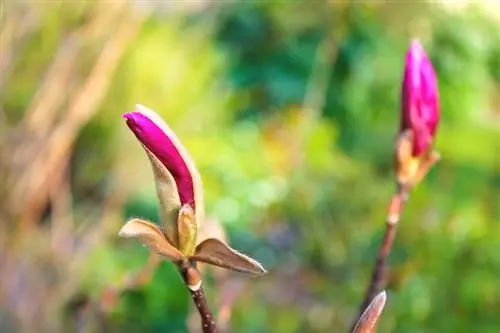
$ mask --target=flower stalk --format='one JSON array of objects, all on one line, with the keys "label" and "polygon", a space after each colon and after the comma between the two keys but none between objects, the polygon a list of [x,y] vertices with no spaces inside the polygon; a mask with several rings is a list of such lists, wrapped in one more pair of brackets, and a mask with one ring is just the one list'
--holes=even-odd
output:
[{"label": "flower stalk", "polygon": [[210,309],[206,300],[200,274],[191,264],[187,263],[183,263],[178,267],[182,277],[187,286],[194,303],[200,315],[201,320],[202,332],[205,333],[212,333],[217,332],[216,324],[211,310]]}]

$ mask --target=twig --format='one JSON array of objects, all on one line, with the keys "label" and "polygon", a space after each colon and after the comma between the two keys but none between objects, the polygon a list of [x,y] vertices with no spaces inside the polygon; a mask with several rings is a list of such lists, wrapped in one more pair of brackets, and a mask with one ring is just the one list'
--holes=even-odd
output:
[{"label": "twig", "polygon": [[439,153],[431,149],[425,154],[416,158],[412,155],[413,139],[413,134],[410,130],[406,130],[399,133],[396,139],[395,156],[394,160],[398,187],[396,193],[391,200],[388,209],[388,214],[386,222],[386,227],[383,240],[379,249],[376,263],[373,271],[371,280],[360,309],[360,314],[363,313],[377,293],[383,288],[386,281],[387,259],[392,248],[401,214],[405,203],[408,199],[409,194],[412,188],[421,181],[422,181],[433,165],[439,161],[440,157]]},{"label": "twig", "polygon": [[392,248],[397,231],[397,228],[404,205],[408,198],[409,192],[409,188],[399,185],[398,184],[398,189],[390,201],[383,240],[380,246],[375,266],[374,266],[370,283],[364,297],[359,313],[362,314],[374,298],[384,287],[387,269],[387,259]]},{"label": "twig", "polygon": [[61,259],[68,260],[71,255],[71,233],[73,229],[72,194],[70,180],[69,156],[66,156],[61,163],[61,173],[55,176],[51,187],[49,190],[52,210],[51,217],[51,242],[54,253],[61,256]]},{"label": "twig", "polygon": [[197,291],[189,290],[198,311],[199,311],[202,323],[203,331],[205,333],[216,333],[217,331],[215,322],[211,311],[208,306],[208,304],[205,298],[204,294],[203,285]]},{"label": "twig", "polygon": [[80,51],[81,43],[78,33],[74,33],[63,39],[52,62],[48,68],[30,105],[23,120],[25,131],[34,138],[41,138],[49,132],[57,119],[58,112],[65,101],[70,91],[71,76],[75,74],[73,71]]},{"label": "twig", "polygon": [[[205,298],[203,286],[199,274],[195,268],[188,264],[179,267],[180,272],[183,279],[187,286],[194,303],[199,313],[201,318],[202,328],[203,333],[217,333],[216,324],[212,313]],[[197,279],[199,279],[199,282],[195,284],[192,283],[193,276]],[[191,286],[195,285],[195,287]]]},{"label": "twig", "polygon": [[0,96],[5,92],[4,88],[13,73],[14,65],[19,56],[23,51],[27,43],[37,30],[40,24],[39,18],[31,12],[22,10],[21,6],[17,6],[14,2],[9,3],[9,15],[7,15],[7,10],[5,2],[0,2],[0,16],[2,20],[2,24],[0,28]]},{"label": "twig", "polygon": [[[218,310],[216,323],[218,332],[230,332],[229,324],[233,305],[240,293],[240,284],[244,283],[237,278],[229,277],[228,270],[210,265],[201,263],[197,263],[196,269],[203,275],[210,272],[214,281],[214,285],[217,295],[217,305],[215,306]],[[226,232],[218,220],[213,218],[207,218],[202,223],[199,230],[198,240],[198,244],[209,238],[216,238],[228,243]],[[187,324],[189,332],[194,333],[201,333],[202,329],[199,324],[199,315],[197,310],[192,309],[187,320]]]},{"label": "twig", "polygon": [[[35,222],[41,213],[43,207],[46,189],[52,175],[59,173],[61,157],[69,153],[79,130],[95,113],[99,104],[104,97],[118,63],[130,41],[135,37],[141,25],[143,17],[128,20],[124,19],[120,22],[116,33],[108,40],[95,64],[93,69],[87,80],[79,89],[71,100],[65,119],[54,128],[44,148],[36,160],[31,161],[34,168],[27,170],[27,177],[23,177],[25,186],[18,186],[13,194],[13,202],[23,202],[24,206],[29,208],[22,211],[19,218],[19,223],[21,230],[29,229]],[[25,197],[27,193],[35,193],[22,200],[20,199]]]}]

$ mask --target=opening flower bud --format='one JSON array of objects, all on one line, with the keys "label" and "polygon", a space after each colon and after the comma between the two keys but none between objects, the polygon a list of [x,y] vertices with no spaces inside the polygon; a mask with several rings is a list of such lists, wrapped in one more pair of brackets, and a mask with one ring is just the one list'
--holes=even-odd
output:
[{"label": "opening flower bud", "polygon": [[199,177],[191,158],[174,133],[161,118],[160,116],[153,111],[138,104],[136,112],[125,113],[124,117],[128,126],[142,144],[154,154],[165,166],[172,175],[175,180],[178,190],[181,204],[189,204],[195,208],[196,204],[196,191],[199,190],[196,183]]}]

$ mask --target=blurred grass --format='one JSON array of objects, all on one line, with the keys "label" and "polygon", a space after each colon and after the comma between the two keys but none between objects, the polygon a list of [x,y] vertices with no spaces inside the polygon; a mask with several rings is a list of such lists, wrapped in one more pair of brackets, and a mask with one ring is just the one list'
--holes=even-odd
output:
[{"label": "blurred grass", "polygon": [[[139,144],[124,126],[120,115],[140,103],[157,110],[177,133],[194,158],[203,177],[208,216],[226,229],[231,245],[263,262],[270,274],[257,280],[209,272],[209,299],[217,310],[225,292],[234,296],[230,332],[328,332],[348,329],[367,283],[382,230],[386,203],[392,190],[392,141],[398,125],[399,93],[404,54],[410,37],[421,37],[438,73],[443,118],[436,146],[444,158],[410,199],[392,255],[387,304],[380,327],[380,332],[496,332],[500,322],[496,313],[499,295],[495,284],[500,261],[496,245],[500,239],[499,218],[498,100],[500,64],[500,25],[478,5],[450,12],[436,3],[363,3],[290,1],[286,2],[235,2],[226,3],[92,2],[43,4],[10,2],[3,5],[0,75],[0,195],[0,332],[42,331],[183,332],[192,327],[187,293],[170,264],[161,264],[150,281],[123,292],[110,309],[99,303],[108,288],[121,285],[124,278],[147,262],[147,251],[140,246],[117,238],[119,227],[129,217],[140,216],[159,222],[152,173]],[[85,294],[86,301],[72,312],[64,312],[69,302]]]}]

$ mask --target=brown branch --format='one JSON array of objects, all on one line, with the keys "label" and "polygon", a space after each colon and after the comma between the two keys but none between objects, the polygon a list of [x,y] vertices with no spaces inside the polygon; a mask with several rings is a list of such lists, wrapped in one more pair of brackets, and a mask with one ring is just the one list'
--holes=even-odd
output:
[{"label": "brown branch", "polygon": [[217,331],[215,320],[206,300],[200,274],[194,267],[189,264],[181,264],[179,267],[180,272],[183,279],[187,286],[194,303],[199,313],[201,318],[202,330],[203,333],[216,333]]},{"label": "brown branch", "polygon": [[13,2],[9,3],[8,9],[5,1],[0,4],[0,16],[2,20],[2,24],[0,28],[0,95],[6,92],[4,89],[12,75],[16,60],[23,51],[28,42],[33,36],[39,28],[40,23],[40,19],[30,11],[23,10],[22,6]]},{"label": "brown branch", "polygon": [[[60,172],[60,159],[69,153],[79,131],[98,110],[98,105],[104,97],[120,59],[129,43],[139,31],[143,17],[139,18],[122,19],[117,28],[117,32],[108,40],[100,54],[87,80],[79,89],[71,100],[65,117],[52,132],[38,158],[31,161],[34,167],[27,171],[26,177],[22,177],[24,183],[16,187],[12,199],[13,203],[22,202],[23,206],[30,208],[20,211],[19,223],[21,230],[30,229],[41,213],[46,195],[46,188],[52,176]],[[26,193],[32,193],[27,198]]]},{"label": "brown branch", "polygon": [[359,313],[362,314],[377,294],[385,287],[387,271],[387,260],[392,248],[397,231],[397,228],[404,205],[408,198],[409,192],[408,188],[402,186],[398,186],[398,190],[391,200],[388,208],[388,212],[383,240],[380,246],[376,262],[372,272],[372,275],[370,283],[366,291]]},{"label": "brown branch", "polygon": [[[218,310],[217,320],[216,321],[218,332],[229,332],[229,321],[233,304],[239,293],[237,288],[235,288],[233,278],[228,276],[229,271],[220,267],[201,263],[197,263],[196,268],[202,275],[210,271],[214,281],[214,285],[217,295],[217,299],[216,306]],[[212,218],[206,218],[200,226],[198,237],[198,244],[209,238],[216,238],[226,243],[228,242],[226,233],[219,220]],[[187,319],[187,323],[188,331],[192,333],[201,333],[202,329],[199,325],[199,315],[197,310],[192,309]]]},{"label": "brown branch", "polygon": [[61,162],[61,172],[53,178],[53,182],[49,190],[52,210],[51,215],[51,240],[52,248],[56,258],[54,259],[63,259],[66,263],[71,255],[71,235],[74,225],[72,207],[72,196],[70,180],[69,156],[65,156]]},{"label": "brown branch", "polygon": [[74,70],[80,50],[82,42],[76,32],[63,39],[59,47],[53,60],[45,74],[29,107],[23,120],[25,131],[34,138],[40,138],[47,134],[54,125],[60,109],[70,93],[71,80],[71,76],[75,75]]},{"label": "brown branch", "polygon": [[216,333],[217,331],[215,322],[213,316],[206,300],[204,294],[203,285],[197,291],[189,290],[198,311],[199,311],[202,323],[202,328],[204,333]]},{"label": "brown branch", "polygon": [[369,305],[372,299],[385,287],[387,266],[387,260],[393,245],[397,230],[397,228],[404,205],[408,198],[411,189],[423,179],[433,165],[439,161],[440,157],[439,153],[431,149],[424,155],[416,157],[412,155],[413,139],[413,134],[409,129],[398,134],[396,139],[395,156],[394,160],[398,187],[397,192],[390,201],[383,240],[380,246],[376,263],[373,269],[372,277],[360,309],[361,315]]}]

